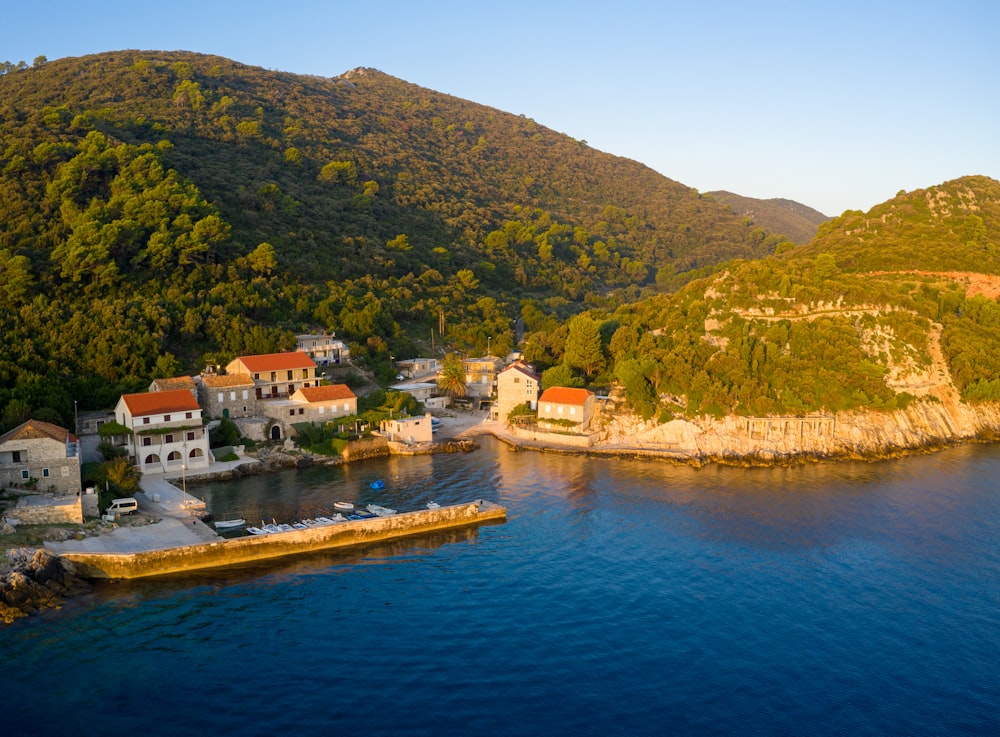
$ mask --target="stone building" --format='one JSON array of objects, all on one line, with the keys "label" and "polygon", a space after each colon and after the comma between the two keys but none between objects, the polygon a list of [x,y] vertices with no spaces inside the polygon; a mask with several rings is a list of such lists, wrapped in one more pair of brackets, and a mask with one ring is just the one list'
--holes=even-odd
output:
[{"label": "stone building", "polygon": [[466,388],[466,396],[472,398],[491,398],[494,392],[497,375],[504,363],[501,359],[490,356],[488,357],[464,359],[464,364]]},{"label": "stone building", "polygon": [[184,389],[189,391],[197,400],[198,396],[198,385],[196,379],[190,376],[178,376],[180,377],[163,378],[155,379],[150,385],[147,391],[151,392],[162,391],[170,391],[178,389]]},{"label": "stone building", "polygon": [[68,430],[51,423],[35,420],[28,420],[0,437],[0,485],[7,487],[24,487],[61,494],[75,495],[81,491],[81,474],[79,438]]},{"label": "stone building", "polygon": [[525,363],[518,361],[502,370],[497,376],[497,397],[491,413],[491,419],[505,422],[511,410],[520,405],[527,403],[532,410],[536,410],[540,384],[540,379],[534,372],[532,367]]},{"label": "stone building", "polygon": [[289,399],[261,403],[262,412],[268,417],[288,426],[300,423],[324,423],[342,417],[357,415],[357,397],[350,388],[342,384],[321,385],[298,389]]},{"label": "stone building", "polygon": [[289,397],[299,389],[315,386],[319,383],[316,374],[316,363],[306,354],[300,351],[282,353],[245,356],[232,360],[226,367],[226,374],[250,376],[254,383],[254,395],[256,399],[276,399]]},{"label": "stone building", "polygon": [[257,402],[254,380],[247,374],[226,374],[206,373],[201,376],[198,388],[198,400],[207,417],[213,419],[229,418],[234,419],[257,416]]}]

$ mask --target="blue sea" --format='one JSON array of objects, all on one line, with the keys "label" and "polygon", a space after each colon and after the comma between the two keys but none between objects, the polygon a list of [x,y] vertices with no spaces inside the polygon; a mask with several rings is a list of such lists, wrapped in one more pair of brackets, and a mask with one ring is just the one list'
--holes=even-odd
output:
[{"label": "blue sea", "polygon": [[[63,607],[0,629],[0,729],[7,735],[435,735],[998,735],[1000,727],[1000,446],[974,445],[886,462],[819,464],[770,469],[692,468],[660,462],[604,459],[512,450],[490,438],[475,453],[386,459],[343,467],[288,471],[226,484],[191,487],[215,514],[283,521],[329,511],[336,500],[378,503],[401,510],[485,498],[507,506],[507,522],[193,576],[102,584]],[[379,492],[368,487],[375,478],[386,482]]]}]

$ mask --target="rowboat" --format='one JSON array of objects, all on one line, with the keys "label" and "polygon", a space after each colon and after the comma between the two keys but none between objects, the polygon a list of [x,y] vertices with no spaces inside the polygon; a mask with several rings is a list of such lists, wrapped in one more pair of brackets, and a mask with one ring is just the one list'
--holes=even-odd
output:
[{"label": "rowboat", "polygon": [[369,504],[367,507],[368,511],[378,516],[383,517],[391,516],[397,514],[396,510],[373,504]]},{"label": "rowboat", "polygon": [[234,518],[236,519],[218,520],[214,521],[214,527],[217,529],[234,529],[246,525],[246,520],[242,518]]},{"label": "rowboat", "polygon": [[354,504],[349,502],[343,501],[334,502],[334,508],[339,510],[350,511],[354,510]]}]

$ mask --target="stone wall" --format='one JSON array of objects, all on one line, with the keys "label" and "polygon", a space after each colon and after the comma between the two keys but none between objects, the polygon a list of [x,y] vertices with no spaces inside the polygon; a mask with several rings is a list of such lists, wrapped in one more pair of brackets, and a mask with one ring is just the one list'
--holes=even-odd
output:
[{"label": "stone wall", "polygon": [[353,441],[349,442],[343,451],[342,456],[345,462],[364,460],[377,457],[386,456],[390,453],[387,438],[380,436],[368,439]]},{"label": "stone wall", "polygon": [[64,523],[83,524],[83,518],[81,498],[78,494],[71,497],[64,496],[34,495],[22,498],[15,509],[8,516],[17,518],[21,524],[60,524]]},{"label": "stone wall", "polygon": [[592,446],[594,438],[591,434],[575,434],[548,432],[537,429],[527,429],[509,425],[507,432],[520,439],[555,446],[566,446],[576,448],[588,448]]}]

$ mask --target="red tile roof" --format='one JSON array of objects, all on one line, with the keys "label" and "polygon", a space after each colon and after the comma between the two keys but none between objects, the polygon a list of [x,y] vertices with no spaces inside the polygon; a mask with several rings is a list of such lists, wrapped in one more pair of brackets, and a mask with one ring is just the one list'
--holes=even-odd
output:
[{"label": "red tile roof", "polygon": [[126,404],[130,413],[134,417],[185,411],[199,410],[200,408],[190,391],[181,389],[167,391],[130,394],[122,395],[122,399]]},{"label": "red tile roof", "polygon": [[300,394],[309,402],[318,402],[351,399],[357,397],[348,386],[343,384],[333,384],[310,387],[304,387],[295,392]]},{"label": "red tile roof", "polygon": [[307,368],[315,368],[316,364],[309,356],[300,351],[247,356],[237,358],[251,373],[259,373],[272,371]]},{"label": "red tile roof", "polygon": [[590,391],[580,388],[558,387],[550,387],[544,391],[539,399],[539,402],[549,402],[557,404],[574,405],[584,405],[588,397],[592,395]]}]

